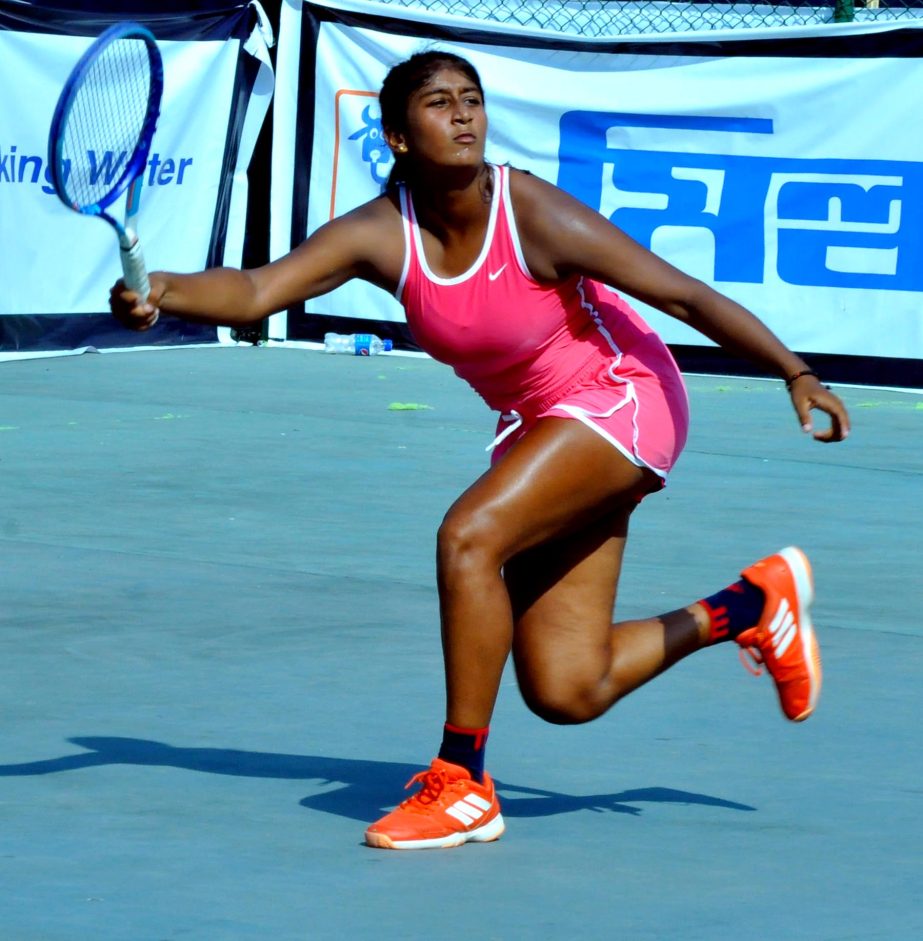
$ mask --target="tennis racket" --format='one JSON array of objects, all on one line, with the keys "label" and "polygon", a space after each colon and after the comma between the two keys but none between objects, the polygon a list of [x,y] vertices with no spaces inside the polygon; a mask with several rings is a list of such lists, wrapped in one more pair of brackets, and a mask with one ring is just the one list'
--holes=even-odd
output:
[{"label": "tennis racket", "polygon": [[[96,39],[79,60],[67,80],[56,105],[49,133],[48,162],[52,184],[61,202],[76,212],[105,219],[117,232],[125,284],[145,302],[151,290],[136,230],[143,176],[160,109],[163,86],[163,62],[152,33],[137,23],[123,22],[110,27]],[[111,213],[115,202],[127,191],[123,225]]]}]

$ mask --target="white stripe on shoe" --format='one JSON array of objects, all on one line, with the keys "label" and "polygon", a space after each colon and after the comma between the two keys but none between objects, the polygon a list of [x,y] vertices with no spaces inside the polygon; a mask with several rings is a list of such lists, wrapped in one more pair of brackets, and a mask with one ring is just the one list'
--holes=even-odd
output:
[{"label": "white stripe on shoe", "polygon": [[481,817],[491,808],[491,803],[475,794],[469,794],[446,809],[446,813],[468,826]]},{"label": "white stripe on shoe", "polygon": [[782,598],[779,607],[769,626],[770,637],[776,657],[782,657],[796,635],[797,631],[795,618],[786,599]]}]

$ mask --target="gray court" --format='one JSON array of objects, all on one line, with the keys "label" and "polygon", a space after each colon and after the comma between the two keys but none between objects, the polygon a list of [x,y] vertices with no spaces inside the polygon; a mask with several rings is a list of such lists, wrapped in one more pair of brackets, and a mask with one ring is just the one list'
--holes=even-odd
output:
[{"label": "gray court", "polygon": [[0,465],[6,496],[0,514],[0,827],[0,938],[7,941],[292,941],[296,939],[535,939],[914,941],[922,937],[920,740],[923,584],[919,556],[923,511],[923,395],[873,389],[843,388],[855,426],[846,444],[824,447],[801,435],[780,382],[690,376],[694,420],[690,444],[667,489],[637,512],[618,605],[622,618],[669,610],[726,585],[744,565],[791,542],[803,546],[814,562],[827,684],[817,714],[801,726],[782,719],[769,677],[751,678],[731,644],[692,657],[591,724],[567,729],[544,724],[526,711],[510,674],[503,688],[488,748],[488,766],[499,782],[508,831],[497,844],[418,853],[377,852],[361,845],[364,826],[399,799],[404,782],[434,756],[441,729],[443,701],[433,557],[435,531],[448,504],[484,467],[494,418],[447,368],[421,358],[352,359],[303,349],[207,348],[14,361],[0,365]]}]

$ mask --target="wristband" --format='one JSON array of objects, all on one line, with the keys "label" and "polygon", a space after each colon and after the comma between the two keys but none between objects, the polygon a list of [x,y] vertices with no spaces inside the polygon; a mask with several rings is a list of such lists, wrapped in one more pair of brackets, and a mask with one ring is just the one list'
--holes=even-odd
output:
[{"label": "wristband", "polygon": [[804,369],[785,379],[786,388],[790,391],[794,382],[798,379],[805,376],[813,376],[817,379],[817,373],[811,369]]}]

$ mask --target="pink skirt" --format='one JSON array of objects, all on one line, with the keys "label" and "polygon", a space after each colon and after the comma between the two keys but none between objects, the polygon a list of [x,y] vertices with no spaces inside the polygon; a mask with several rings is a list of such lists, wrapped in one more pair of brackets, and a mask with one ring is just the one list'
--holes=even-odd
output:
[{"label": "pink skirt", "polygon": [[656,334],[649,334],[629,350],[600,361],[599,366],[553,404],[537,410],[529,408],[529,402],[500,416],[491,461],[495,462],[541,418],[560,417],[578,420],[602,437],[634,464],[650,469],[664,481],[678,458],[686,442],[689,424],[689,406],[685,386],[672,354]]}]

